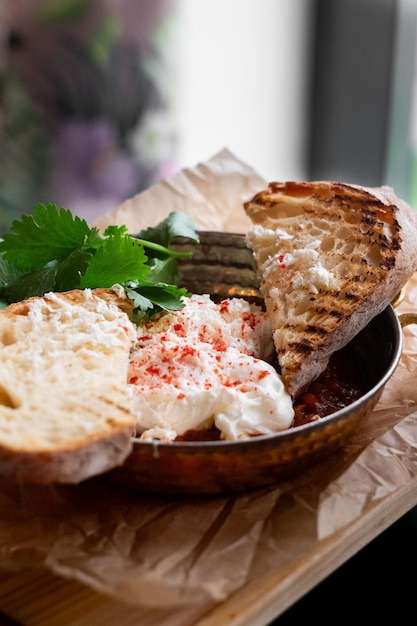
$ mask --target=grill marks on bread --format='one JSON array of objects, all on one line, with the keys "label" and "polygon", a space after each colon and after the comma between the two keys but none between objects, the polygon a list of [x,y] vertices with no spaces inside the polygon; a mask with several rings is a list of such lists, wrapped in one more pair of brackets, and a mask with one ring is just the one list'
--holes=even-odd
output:
[{"label": "grill marks on bread", "polygon": [[252,249],[261,274],[261,287],[274,330],[274,338],[284,381],[294,397],[324,370],[331,353],[341,348],[378,313],[386,307],[417,268],[417,215],[388,188],[367,189],[345,184],[327,182],[305,183],[288,182],[284,183],[272,183],[245,204],[245,210],[255,226],[248,232],[247,242]]}]

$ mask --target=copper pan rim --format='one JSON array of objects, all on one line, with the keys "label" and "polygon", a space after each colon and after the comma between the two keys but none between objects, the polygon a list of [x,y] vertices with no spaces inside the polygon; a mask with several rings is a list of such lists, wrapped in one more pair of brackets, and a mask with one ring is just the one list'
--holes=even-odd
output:
[{"label": "copper pan rim", "polygon": [[[111,482],[143,492],[167,495],[205,495],[230,493],[273,485],[292,478],[324,460],[341,448],[364,420],[371,415],[387,383],[398,366],[403,350],[403,327],[410,323],[417,323],[417,314],[398,315],[390,304],[370,322],[348,345],[353,350],[355,367],[359,367],[366,379],[366,392],[355,402],[319,420],[272,434],[234,441],[218,441],[172,442],[133,440],[133,450],[122,466],[111,471],[106,475]],[[180,269],[182,284],[194,293],[207,293],[224,298],[233,296],[252,297],[259,296],[259,281],[251,252],[246,247],[244,235],[239,234],[205,231],[200,233],[201,243],[195,247],[185,240],[178,243],[179,248],[193,250],[192,261],[185,260]]]},{"label": "copper pan rim", "polygon": [[280,440],[292,439],[296,436],[312,430],[317,431],[326,427],[327,423],[345,419],[357,408],[367,404],[375,395],[380,393],[397,368],[402,355],[403,341],[402,327],[411,323],[417,323],[417,314],[405,314],[408,321],[404,324],[401,319],[404,316],[397,316],[391,304],[381,315],[388,316],[393,326],[395,346],[390,363],[385,373],[373,387],[366,392],[358,399],[351,404],[317,421],[294,427],[270,434],[236,440],[220,441],[195,441],[181,442],[173,441],[167,442],[155,440],[149,441],[133,437],[134,445],[147,446],[162,448],[166,447],[187,450],[191,448],[199,448],[200,450],[218,448],[223,451],[228,447],[232,448],[252,446],[256,442],[264,441],[268,442]]}]

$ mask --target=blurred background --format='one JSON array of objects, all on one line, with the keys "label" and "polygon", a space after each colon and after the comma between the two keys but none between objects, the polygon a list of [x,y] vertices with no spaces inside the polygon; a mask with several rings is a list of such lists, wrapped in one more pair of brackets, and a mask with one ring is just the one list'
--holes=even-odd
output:
[{"label": "blurred background", "polygon": [[393,186],[398,194],[417,205],[417,178],[416,159],[417,137],[417,36],[417,2],[411,0],[184,0],[180,4],[182,89],[179,93],[179,154],[181,163],[191,163],[211,154],[224,144],[270,180],[329,179],[374,186],[385,183]]},{"label": "blurred background", "polygon": [[304,0],[198,0],[183,0],[179,4],[181,34],[180,43],[180,62],[182,89],[179,93],[179,156],[182,163],[191,163],[210,156],[223,146],[227,147],[269,179],[299,179],[305,177],[307,138],[311,83],[311,58],[315,25],[315,1]]},{"label": "blurred background", "polygon": [[30,211],[37,202],[54,201],[91,221],[135,194],[184,167],[204,161],[225,147],[269,180],[332,179],[372,186],[387,183],[417,208],[417,149],[416,44],[417,2],[409,0],[0,0],[0,231],[7,227],[14,216]]}]

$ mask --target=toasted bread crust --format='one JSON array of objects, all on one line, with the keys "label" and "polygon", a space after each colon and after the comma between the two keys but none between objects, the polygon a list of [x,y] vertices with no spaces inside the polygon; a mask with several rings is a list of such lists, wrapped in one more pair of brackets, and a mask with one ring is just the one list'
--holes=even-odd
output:
[{"label": "toasted bread crust", "polygon": [[243,206],[255,226],[248,233],[247,240],[254,253],[262,278],[262,290],[274,329],[274,338],[284,382],[294,398],[325,369],[331,354],[345,345],[375,316],[386,308],[417,268],[417,214],[388,187],[373,189],[339,183],[321,181],[317,182],[273,182]]}]

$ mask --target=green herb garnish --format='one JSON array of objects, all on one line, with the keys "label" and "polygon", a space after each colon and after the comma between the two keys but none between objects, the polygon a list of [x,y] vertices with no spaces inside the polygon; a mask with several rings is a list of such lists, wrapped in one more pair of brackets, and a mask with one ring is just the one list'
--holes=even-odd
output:
[{"label": "green herb garnish", "polygon": [[115,285],[121,285],[134,303],[134,314],[136,321],[162,311],[176,310],[185,306],[181,297],[190,295],[186,289],[177,287],[178,272],[177,259],[191,254],[187,252],[178,252],[171,248],[172,238],[179,236],[187,237],[197,243],[199,239],[192,220],[183,212],[173,212],[156,227],[144,230],[136,237],[129,235],[125,226],[109,226],[101,235],[97,227],[90,227],[85,220],[75,216],[67,209],[49,203],[36,205],[32,215],[23,215],[21,219],[13,221],[10,232],[4,234],[0,244],[0,298],[3,307],[32,296],[41,296],[50,291],[58,292],[88,288],[110,288]]}]

